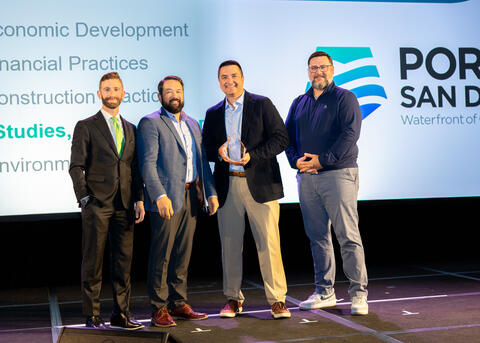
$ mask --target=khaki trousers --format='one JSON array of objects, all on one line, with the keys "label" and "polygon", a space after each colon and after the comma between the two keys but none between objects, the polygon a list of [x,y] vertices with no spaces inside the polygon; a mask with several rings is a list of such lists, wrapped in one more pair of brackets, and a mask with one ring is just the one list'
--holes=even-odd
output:
[{"label": "khaki trousers", "polygon": [[272,201],[264,203],[258,203],[252,197],[247,184],[246,178],[230,176],[229,183],[229,190],[225,204],[218,211],[218,220],[222,251],[223,279],[223,288],[225,296],[229,299],[241,301],[245,299],[241,291],[242,275],[242,263],[243,241],[245,226],[244,216],[246,211],[256,245],[267,301],[272,304],[278,301],[285,302],[287,287],[281,254],[279,230],[278,226],[279,218],[279,205],[277,201]]}]

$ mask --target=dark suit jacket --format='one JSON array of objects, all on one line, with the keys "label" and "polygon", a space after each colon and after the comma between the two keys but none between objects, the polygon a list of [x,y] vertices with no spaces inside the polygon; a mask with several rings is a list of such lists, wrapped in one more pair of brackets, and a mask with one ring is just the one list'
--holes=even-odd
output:
[{"label": "dark suit jacket", "polygon": [[[248,164],[244,166],[249,189],[255,201],[262,203],[278,199],[284,197],[280,171],[276,156],[286,149],[288,145],[288,135],[284,123],[277,110],[269,98],[254,94],[245,91],[242,120],[241,139],[251,157]],[[218,149],[227,139],[225,123],[225,99],[207,110],[203,128],[203,138],[208,160],[215,163],[214,176],[220,207],[224,204],[228,193],[229,177],[229,164],[219,160]]]},{"label": "dark suit jacket", "polygon": [[100,110],[98,113],[77,123],[74,130],[71,151],[71,156],[69,172],[72,179],[76,197],[79,201],[87,195],[104,204],[112,204],[119,188],[123,206],[128,209],[132,209],[134,201],[143,201],[143,185],[138,168],[135,147],[135,126],[122,117],[122,122],[125,141],[125,147],[121,158],[119,158],[112,135]]}]

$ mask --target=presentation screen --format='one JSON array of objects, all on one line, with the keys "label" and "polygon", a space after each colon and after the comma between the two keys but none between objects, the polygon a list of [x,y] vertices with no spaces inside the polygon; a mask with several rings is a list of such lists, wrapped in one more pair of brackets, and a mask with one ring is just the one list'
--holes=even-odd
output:
[{"label": "presentation screen", "polygon": [[[269,97],[285,121],[292,100],[308,88],[307,60],[312,51],[323,50],[332,56],[335,69],[334,81],[339,86],[351,90],[358,98],[364,118],[359,142],[360,200],[456,197],[480,197],[480,156],[480,37],[478,27],[479,1],[470,0],[380,1],[223,0],[131,1],[17,1],[3,2],[0,14],[0,216],[79,212],[68,170],[72,136],[75,123],[94,114],[102,107],[96,93],[101,75],[116,70],[123,80],[126,95],[120,107],[120,114],[136,125],[143,116],[158,109],[157,84],[166,75],[179,75],[185,82],[185,112],[202,123],[207,109],[225,98],[218,85],[217,70],[219,63],[227,59],[238,60],[243,66],[246,90]],[[284,203],[298,202],[296,171],[290,168],[284,153],[278,156],[285,192]]]}]

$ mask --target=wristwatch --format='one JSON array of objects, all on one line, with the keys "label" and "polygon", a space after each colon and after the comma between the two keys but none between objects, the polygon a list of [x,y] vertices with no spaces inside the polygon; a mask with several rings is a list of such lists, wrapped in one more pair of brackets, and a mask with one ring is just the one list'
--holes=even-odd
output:
[{"label": "wristwatch", "polygon": [[81,207],[85,207],[89,202],[90,200],[90,196],[87,196],[83,198],[80,201],[80,203]]}]

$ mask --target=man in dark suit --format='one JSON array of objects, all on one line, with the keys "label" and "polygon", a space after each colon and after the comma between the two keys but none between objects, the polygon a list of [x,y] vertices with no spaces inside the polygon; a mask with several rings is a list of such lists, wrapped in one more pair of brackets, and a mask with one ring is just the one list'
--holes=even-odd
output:
[{"label": "man in dark suit", "polygon": [[240,289],[242,281],[242,261],[243,239],[245,226],[244,215],[247,213],[257,249],[267,300],[271,306],[271,312],[274,318],[287,318],[291,316],[285,302],[287,288],[281,255],[278,224],[279,218],[279,204],[276,200],[284,196],[279,166],[276,158],[288,145],[288,137],[283,121],[270,99],[244,91],[243,86],[244,78],[240,63],[230,60],[219,64],[218,77],[221,90],[226,94],[226,98],[207,111],[203,129],[203,139],[209,161],[215,162],[214,177],[219,197],[218,221],[222,248],[223,287],[227,302],[220,313],[221,317],[234,317],[242,311],[242,304],[245,299]]},{"label": "man in dark suit", "polygon": [[101,78],[97,95],[102,101],[102,108],[97,114],[77,123],[74,130],[71,151],[71,159],[69,172],[73,182],[75,194],[82,211],[82,268],[81,275],[83,308],[87,327],[104,328],[105,324],[100,315],[100,296],[102,280],[102,267],[105,245],[108,237],[110,244],[111,277],[113,286],[113,310],[109,326],[131,330],[140,329],[144,326],[130,318],[129,307],[131,285],[130,274],[133,245],[133,225],[142,221],[144,217],[143,194],[143,184],[138,170],[135,147],[135,126],[119,115],[119,106],[125,94],[122,82],[117,72],[110,72]]},{"label": "man in dark suit", "polygon": [[145,183],[146,193],[146,210],[150,213],[151,237],[147,284],[152,310],[151,326],[167,327],[176,325],[174,318],[193,320],[207,319],[207,314],[193,311],[187,303],[187,277],[198,210],[197,199],[207,203],[210,216],[217,212],[218,202],[213,179],[209,165],[205,155],[199,123],[182,111],[184,104],[184,85],[182,79],[176,76],[166,76],[158,85],[158,96],[162,105],[160,109],[142,118],[138,127],[138,149],[140,169]]}]

